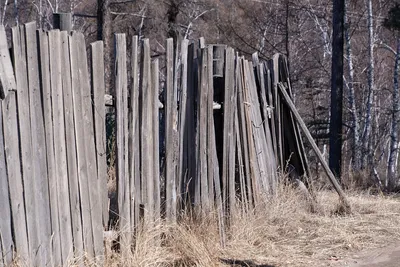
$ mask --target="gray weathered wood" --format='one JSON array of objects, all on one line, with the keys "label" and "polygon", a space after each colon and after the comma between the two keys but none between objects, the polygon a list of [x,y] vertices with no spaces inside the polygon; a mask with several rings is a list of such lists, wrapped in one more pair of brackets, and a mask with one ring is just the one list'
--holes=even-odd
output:
[{"label": "gray weathered wood", "polygon": [[95,257],[93,235],[93,229],[91,219],[91,210],[89,191],[90,183],[89,183],[87,163],[86,158],[85,139],[83,115],[82,89],[81,89],[79,69],[81,64],[79,58],[80,56],[79,51],[79,37],[80,33],[73,33],[73,35],[69,37],[70,55],[71,63],[71,81],[73,101],[74,123],[77,153],[78,174],[82,215],[82,227],[84,248],[89,258]]},{"label": "gray weathered wood", "polygon": [[177,109],[176,96],[175,98],[176,92],[174,91],[175,63],[173,47],[173,39],[169,38],[167,42],[166,69],[167,67],[165,95],[166,103],[166,111],[165,115],[166,119],[166,128],[165,132],[166,136],[166,186],[166,215],[167,221],[171,223],[176,221],[177,212],[176,207],[177,202],[176,187],[176,169],[177,163],[176,159],[177,139],[177,123],[175,116]]},{"label": "gray weathered wood", "polygon": [[34,155],[32,159],[32,175],[35,191],[36,220],[38,235],[38,247],[34,250],[39,263],[45,265],[50,264],[51,254],[50,242],[51,238],[51,234],[49,225],[51,224],[50,217],[49,197],[47,173],[46,151],[45,138],[45,131],[44,127],[42,98],[40,90],[39,63],[39,59],[37,45],[38,45],[36,29],[36,22],[33,22],[25,24],[26,47],[27,55],[27,70],[29,98],[30,118],[31,131],[30,133],[32,148]]},{"label": "gray weathered wood", "polygon": [[81,211],[79,187],[78,173],[77,169],[76,146],[76,141],[74,125],[73,98],[72,94],[71,75],[70,50],[69,49],[68,33],[64,31],[61,34],[61,72],[63,73],[62,77],[63,95],[64,107],[65,127],[66,141],[67,163],[68,173],[70,208],[71,212],[72,228],[73,240],[75,255],[74,255],[77,259],[81,259],[84,254],[82,226],[81,219]]},{"label": "gray weathered wood", "polygon": [[62,264],[66,264],[69,258],[72,257],[73,247],[73,241],[71,223],[71,216],[69,194],[69,179],[68,174],[65,136],[65,129],[64,110],[61,65],[61,44],[60,33],[57,29],[49,32],[50,67],[51,83],[52,113],[53,117],[54,137],[55,165],[57,181],[59,212],[60,235],[61,245],[61,260]]},{"label": "gray weathered wood", "polygon": [[153,112],[156,112],[153,108],[153,101],[154,99],[152,90],[153,90],[151,82],[151,69],[150,46],[149,39],[144,39],[142,43],[142,57],[141,80],[140,90],[142,103],[141,134],[141,154],[142,159],[141,170],[142,180],[146,189],[146,195],[144,199],[145,217],[145,224],[152,222],[154,215],[154,172],[154,159],[153,118]]},{"label": "gray weathered wood", "polygon": [[323,156],[311,135],[308,130],[306,125],[302,119],[295,106],[283,85],[279,83],[278,86],[279,90],[288,106],[295,117],[300,127],[303,131],[317,156],[321,163],[324,169],[327,174],[329,179],[336,191],[340,197],[342,202],[349,211],[350,209],[350,205],[341,187],[330,169]]},{"label": "gray weathered wood", "polygon": [[95,134],[96,146],[96,158],[98,179],[99,195],[99,200],[102,205],[103,227],[107,229],[109,215],[108,204],[107,175],[106,148],[105,105],[105,99],[104,97],[105,93],[104,70],[104,58],[103,54],[104,46],[102,40],[91,44],[91,49],[92,89],[94,109]]},{"label": "gray weathered wood", "polygon": [[45,131],[46,150],[47,168],[47,174],[49,189],[50,210],[51,216],[51,232],[52,238],[50,243],[52,247],[52,264],[56,266],[61,265],[61,252],[59,227],[58,204],[58,193],[56,173],[54,145],[54,135],[51,97],[50,68],[49,41],[47,32],[39,32],[40,51],[41,73],[41,78],[42,84],[41,88],[42,92],[43,107]]},{"label": "gray weathered wood", "polygon": [[38,228],[36,216],[36,205],[35,196],[36,194],[32,163],[32,151],[30,119],[29,98],[27,74],[26,44],[25,37],[24,26],[19,27],[14,27],[12,30],[12,35],[14,47],[15,73],[16,76],[18,112],[21,148],[21,160],[24,188],[24,196],[26,208],[28,238],[31,260],[32,260],[31,264],[40,264],[35,256],[36,254],[36,250],[39,246]]},{"label": "gray weathered wood", "polygon": [[53,16],[53,29],[58,29],[61,31],[72,31],[73,25],[73,20],[72,13],[54,13]]},{"label": "gray weathered wood", "polygon": [[3,118],[2,103],[0,100],[0,214],[2,215],[2,219],[0,221],[0,266],[6,266],[11,265],[13,253],[12,225],[11,215],[10,198],[10,194],[9,189],[7,172],[6,165],[6,159],[4,143]]},{"label": "gray weathered wood", "polygon": [[280,99],[278,95],[278,90],[277,85],[280,81],[279,76],[279,54],[275,54],[272,59],[273,65],[273,71],[272,75],[273,79],[272,80],[273,84],[272,85],[274,98],[275,116],[275,123],[277,139],[277,151],[276,156],[278,160],[279,165],[281,169],[280,171],[283,171],[283,169],[286,163],[284,162],[283,155],[283,151],[284,143],[282,129],[282,113],[281,108],[282,110]]},{"label": "gray weathered wood", "polygon": [[16,98],[16,92],[10,91],[5,99],[2,103],[3,115],[4,133],[5,145],[4,143],[6,158],[9,189],[11,205],[11,210],[13,221],[13,229],[19,229],[14,234],[15,249],[21,259],[21,261],[27,265],[30,263],[30,258],[28,246],[28,237],[26,227],[25,205],[24,200],[23,189],[22,172],[20,164],[19,136],[18,129]]},{"label": "gray weathered wood", "polygon": [[153,99],[152,102],[153,116],[152,120],[153,126],[153,161],[153,168],[154,190],[153,196],[154,200],[154,221],[158,223],[161,218],[160,210],[161,206],[160,191],[160,169],[159,146],[159,114],[158,105],[159,101],[158,97],[159,87],[159,63],[158,58],[152,62],[151,72],[152,71],[151,83],[152,85],[152,95]]},{"label": "gray weathered wood", "polygon": [[117,171],[118,197],[119,219],[119,225],[121,233],[121,238],[120,242],[123,256],[126,257],[130,254],[130,244],[131,240],[130,229],[130,202],[131,204],[129,193],[130,186],[129,183],[129,177],[126,169],[128,160],[128,156],[126,152],[128,146],[126,137],[128,137],[127,126],[127,120],[128,116],[127,109],[127,81],[126,48],[126,39],[125,34],[115,34],[115,76],[116,100],[117,116]]},{"label": "gray weathered wood", "polygon": [[131,112],[132,116],[130,134],[132,135],[131,138],[130,153],[131,151],[130,166],[131,167],[130,174],[130,197],[133,203],[131,201],[131,225],[136,228],[140,222],[140,209],[141,197],[140,160],[140,140],[139,117],[139,79],[138,56],[139,51],[138,40],[138,36],[134,36],[132,40],[132,44],[131,71],[132,81],[130,97],[131,95]]},{"label": "gray weathered wood", "polygon": [[188,98],[188,86],[187,82],[188,78],[188,40],[184,39],[181,44],[181,77],[180,96],[179,119],[179,142],[180,140],[179,149],[179,169],[178,178],[180,182],[178,185],[178,193],[180,197],[184,196],[183,192],[184,192],[187,179],[188,171],[188,160],[189,160],[187,152],[188,150],[188,122],[187,118],[188,108],[187,104]]},{"label": "gray weathered wood", "polygon": [[98,187],[99,183],[97,174],[95,140],[94,131],[93,101],[91,93],[87,57],[85,39],[84,34],[78,34],[79,45],[78,49],[79,67],[79,75],[80,85],[82,92],[82,104],[85,145],[87,167],[89,183],[90,183],[89,190],[92,226],[93,232],[93,236],[94,252],[99,264],[102,262],[104,253],[103,242],[102,203],[99,201],[100,197],[100,192]]},{"label": "gray weathered wood", "polygon": [[14,72],[10,56],[7,44],[7,39],[5,29],[3,25],[0,25],[0,99],[4,99],[8,92],[8,91],[12,90],[16,90],[16,84],[15,79]]}]

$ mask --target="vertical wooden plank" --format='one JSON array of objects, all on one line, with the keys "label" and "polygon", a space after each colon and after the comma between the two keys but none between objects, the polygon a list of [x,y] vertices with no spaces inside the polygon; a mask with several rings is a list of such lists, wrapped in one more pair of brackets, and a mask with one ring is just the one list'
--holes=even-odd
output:
[{"label": "vertical wooden plank", "polygon": [[51,234],[52,238],[50,242],[52,248],[51,252],[53,265],[57,266],[61,265],[61,252],[59,227],[58,202],[58,193],[56,173],[54,145],[54,131],[53,126],[52,103],[51,99],[50,66],[49,41],[47,33],[43,32],[39,32],[40,46],[41,75],[42,87],[41,85],[43,103],[43,107],[45,130],[46,154],[47,164],[47,173],[49,189],[50,210],[51,216]]},{"label": "vertical wooden plank", "polygon": [[30,255],[32,262],[31,264],[41,264],[35,260],[37,260],[36,255],[36,250],[39,246],[38,227],[36,219],[35,183],[32,164],[32,151],[30,119],[29,100],[27,73],[26,45],[24,28],[24,26],[13,28],[12,33],[14,48],[15,70],[17,89],[17,97],[20,135],[21,147],[21,160],[24,188],[24,196],[26,208],[28,238]]},{"label": "vertical wooden plank", "polygon": [[234,53],[233,48],[227,48],[225,56],[225,81],[224,114],[224,130],[223,153],[223,178],[225,189],[225,201],[228,201],[228,195],[229,197],[229,206],[231,217],[235,217],[236,198],[235,175],[235,132],[234,123],[236,107],[235,103],[236,99],[235,84]]},{"label": "vertical wooden plank", "polygon": [[85,145],[86,158],[89,183],[90,183],[89,191],[93,236],[94,252],[99,264],[101,264],[104,249],[103,246],[103,235],[102,212],[102,206],[99,200],[100,194],[98,186],[99,184],[96,165],[96,155],[94,131],[93,101],[91,93],[87,57],[85,39],[84,35],[81,33],[77,35],[79,42],[78,52],[79,64],[79,73],[80,87],[82,91],[82,104]]},{"label": "vertical wooden plank", "polygon": [[117,168],[118,176],[117,176],[118,192],[119,225],[121,233],[121,249],[123,257],[127,257],[130,252],[130,244],[131,240],[130,229],[130,201],[129,190],[130,188],[127,170],[126,169],[128,157],[126,153],[127,147],[126,137],[128,136],[126,123],[128,115],[127,110],[127,82],[126,49],[126,39],[125,34],[115,34],[115,81],[117,105],[116,104],[117,114]]},{"label": "vertical wooden plank", "polygon": [[278,93],[278,89],[277,84],[280,82],[279,77],[279,54],[275,54],[273,57],[273,71],[272,78],[273,76],[272,82],[275,112],[276,116],[275,117],[275,123],[277,139],[277,156],[279,164],[282,172],[285,164],[283,157],[283,142],[282,127],[281,104],[280,99]]},{"label": "vertical wooden plank", "polygon": [[2,215],[2,219],[0,221],[0,266],[6,266],[11,265],[13,252],[12,227],[10,200],[10,196],[8,178],[6,166],[6,159],[4,141],[3,120],[2,101],[0,101],[0,214]]},{"label": "vertical wooden plank", "polygon": [[153,109],[153,100],[154,100],[151,81],[151,69],[150,46],[149,39],[144,39],[142,43],[142,57],[141,80],[140,90],[142,97],[141,96],[142,103],[141,136],[141,147],[142,161],[141,168],[142,180],[145,184],[146,188],[145,205],[145,224],[152,222],[154,215],[154,172],[154,151],[153,144],[154,146],[153,131],[153,114],[156,110]]},{"label": "vertical wooden plank", "polygon": [[72,232],[75,255],[74,255],[77,259],[81,259],[84,253],[81,218],[80,196],[79,191],[79,184],[77,167],[76,148],[76,141],[74,125],[73,100],[72,97],[71,72],[70,55],[68,36],[67,32],[63,31],[61,34],[61,67],[63,92],[64,110],[66,137],[67,167],[68,171],[69,193],[72,227]]},{"label": "vertical wooden plank", "polygon": [[161,205],[160,192],[160,169],[159,146],[159,110],[158,106],[159,102],[158,94],[159,90],[159,63],[158,58],[152,62],[151,70],[152,72],[152,104],[153,116],[152,120],[153,124],[153,158],[153,166],[154,188],[154,192],[153,196],[154,200],[154,220],[159,223],[159,221],[161,218],[160,209]]},{"label": "vertical wooden plank", "polygon": [[188,168],[188,157],[187,153],[188,137],[188,122],[187,118],[188,108],[187,106],[188,102],[188,83],[188,40],[184,39],[181,44],[181,82],[180,95],[179,118],[179,169],[178,178],[180,182],[180,187],[178,184],[179,195],[184,194],[185,190],[185,185],[187,180]]},{"label": "vertical wooden plank", "polygon": [[69,181],[67,164],[65,127],[63,95],[61,65],[61,42],[60,33],[57,29],[49,32],[50,67],[51,83],[52,112],[53,116],[54,138],[55,163],[57,180],[59,213],[60,234],[61,246],[61,263],[65,265],[72,255],[73,247],[73,241],[71,223],[71,216],[69,194]]},{"label": "vertical wooden plank", "polygon": [[105,93],[104,70],[104,59],[103,54],[104,46],[102,41],[98,41],[91,44],[91,59],[92,89],[94,108],[93,110],[94,114],[95,129],[96,151],[96,157],[99,192],[99,200],[102,206],[103,223],[103,227],[107,229],[109,216],[108,205],[107,173],[106,145],[105,110],[105,104],[104,97]]},{"label": "vertical wooden plank", "polygon": [[83,93],[81,88],[79,71],[80,67],[79,40],[79,33],[73,33],[73,35],[69,37],[70,57],[71,63],[71,82],[73,102],[74,122],[75,136],[76,140],[78,175],[82,216],[82,226],[84,250],[89,258],[93,258],[95,255],[94,249],[93,232],[91,217],[91,211],[92,211],[90,203],[89,189],[90,185],[88,175],[89,176],[86,158],[84,125],[83,116]]},{"label": "vertical wooden plank", "polygon": [[131,100],[131,111],[132,117],[130,134],[132,135],[131,139],[130,152],[131,158],[130,165],[131,169],[130,176],[130,198],[133,199],[133,204],[131,201],[131,225],[135,227],[139,226],[140,220],[140,212],[141,194],[140,187],[141,189],[140,168],[140,149],[138,149],[140,146],[139,111],[139,80],[138,57],[139,50],[138,43],[138,36],[134,36],[132,40],[132,50],[131,65],[132,77],[131,94],[130,92]]},{"label": "vertical wooden plank", "polygon": [[15,79],[14,72],[10,56],[7,43],[7,39],[5,29],[3,25],[0,25],[0,99],[4,99],[5,97],[8,93],[8,91],[17,89],[16,88],[16,84]]},{"label": "vertical wooden plank", "polygon": [[165,129],[166,137],[165,141],[166,143],[166,215],[167,221],[171,223],[176,222],[176,214],[177,216],[176,205],[177,198],[176,193],[176,147],[177,127],[175,118],[176,110],[176,93],[174,90],[174,67],[175,65],[173,45],[173,39],[169,38],[167,42],[166,69],[167,67],[165,95],[166,103],[166,131]]},{"label": "vertical wooden plank", "polygon": [[248,198],[249,204],[252,209],[253,205],[253,194],[252,179],[253,175],[251,171],[250,153],[248,135],[246,123],[245,97],[244,92],[243,67],[243,58],[237,58],[237,68],[236,75],[238,76],[237,91],[238,118],[238,122],[240,134],[239,134],[241,142],[241,146],[243,151],[244,157],[244,165],[247,189]]},{"label": "vertical wooden plank", "polygon": [[276,121],[275,116],[275,110],[273,111],[270,109],[274,109],[274,104],[273,89],[271,73],[270,69],[269,64],[264,63],[264,66],[266,74],[266,80],[265,78],[266,86],[266,93],[268,97],[267,99],[270,110],[268,112],[269,120],[271,127],[271,133],[273,148],[274,150],[275,160],[278,165],[279,162],[278,156],[277,139],[276,129],[275,125]]},{"label": "vertical wooden plank", "polygon": [[198,112],[199,120],[198,130],[200,135],[199,136],[199,154],[198,163],[199,167],[198,172],[200,184],[201,204],[202,213],[208,214],[207,213],[209,210],[209,197],[208,188],[207,155],[207,133],[208,135],[207,126],[207,109],[208,87],[208,48],[201,49],[201,58],[202,56],[201,65],[200,88],[198,98],[199,104],[199,108]]},{"label": "vertical wooden plank", "polygon": [[20,160],[21,156],[19,146],[19,139],[17,114],[16,95],[15,91],[10,91],[4,101],[2,102],[4,130],[4,137],[5,143],[4,143],[6,159],[11,208],[11,212],[13,220],[14,238],[16,251],[21,258],[21,261],[27,265],[29,265],[29,257],[28,238],[26,225],[27,225],[25,213],[25,207],[23,191],[22,170],[21,171]]},{"label": "vertical wooden plank", "polygon": [[50,217],[49,196],[47,174],[47,170],[46,153],[42,98],[40,90],[40,86],[38,46],[36,28],[36,22],[32,22],[25,25],[27,60],[28,79],[29,91],[29,100],[31,133],[32,151],[35,155],[32,159],[33,179],[35,191],[36,219],[38,234],[38,246],[35,250],[36,257],[38,258],[38,262],[44,265],[50,264],[50,259],[51,251],[50,246],[51,234],[49,226],[51,224]]},{"label": "vertical wooden plank", "polygon": [[214,190],[214,175],[213,175],[216,165],[218,165],[218,159],[216,162],[213,156],[212,150],[213,148],[212,144],[216,141],[211,139],[216,137],[211,134],[215,131],[214,127],[213,100],[214,93],[213,72],[213,47],[208,45],[207,54],[207,76],[208,92],[206,105],[207,113],[207,145],[207,160],[208,194],[209,208],[214,207],[214,197],[215,199]]}]

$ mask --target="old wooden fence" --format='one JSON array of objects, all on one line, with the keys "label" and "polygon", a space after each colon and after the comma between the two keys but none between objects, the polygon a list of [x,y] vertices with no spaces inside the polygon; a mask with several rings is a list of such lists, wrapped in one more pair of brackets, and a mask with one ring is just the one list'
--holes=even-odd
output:
[{"label": "old wooden fence", "polygon": [[[309,173],[297,123],[284,103],[280,90],[291,96],[291,87],[285,58],[279,54],[266,61],[260,61],[255,53],[250,62],[230,48],[223,45],[206,45],[203,38],[194,43],[184,39],[175,51],[172,39],[167,39],[165,56],[153,59],[149,40],[133,36],[128,49],[125,34],[115,34],[114,96],[117,157],[117,210],[122,254],[127,252],[141,223],[148,225],[164,220],[169,223],[179,222],[181,212],[190,209],[197,216],[207,216],[215,210],[223,243],[225,228],[238,212],[252,209],[261,203],[275,191],[279,173],[287,170],[300,177]],[[0,86],[0,157],[0,266],[9,264],[15,257],[31,266],[64,266],[72,259],[90,258],[101,262],[104,254],[103,233],[108,227],[109,203],[107,188],[106,138],[105,123],[105,93],[103,43],[100,41],[90,44],[89,59],[83,33],[54,30],[47,32],[36,29],[36,23],[32,22],[12,29],[12,48],[8,50],[4,28],[0,28]]]}]

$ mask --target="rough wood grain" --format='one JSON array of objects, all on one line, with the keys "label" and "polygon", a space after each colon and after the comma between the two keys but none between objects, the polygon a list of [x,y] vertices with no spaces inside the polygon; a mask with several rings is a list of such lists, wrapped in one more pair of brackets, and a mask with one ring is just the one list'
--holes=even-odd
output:
[{"label": "rough wood grain", "polygon": [[54,143],[54,135],[52,110],[50,74],[50,66],[49,43],[48,34],[44,32],[39,32],[41,72],[41,91],[43,103],[43,107],[45,131],[46,152],[47,168],[47,174],[49,189],[50,210],[51,216],[51,232],[52,238],[50,243],[52,247],[52,264],[57,266],[61,264],[61,252],[59,228],[58,203],[58,192],[56,174]]},{"label": "rough wood grain", "polygon": [[21,161],[24,187],[24,196],[26,208],[28,238],[30,255],[32,264],[40,265],[35,256],[39,246],[38,227],[36,217],[37,212],[36,208],[35,193],[36,189],[35,186],[32,163],[32,148],[29,101],[29,96],[27,74],[26,44],[24,26],[19,27],[14,27],[12,30],[12,35],[14,47],[15,70],[17,89],[18,119],[20,134]]},{"label": "rough wood grain", "polygon": [[214,206],[215,191],[214,186],[214,169],[218,164],[218,160],[215,160],[213,156],[213,150],[214,148],[212,144],[215,142],[212,138],[213,138],[213,131],[215,131],[214,127],[213,100],[214,93],[213,72],[213,47],[208,45],[207,54],[207,78],[208,94],[206,102],[207,118],[207,141],[206,139],[207,145],[207,175],[208,179],[207,183],[208,187],[208,199],[210,211]]},{"label": "rough wood grain", "polygon": [[105,99],[104,97],[105,93],[104,70],[104,59],[103,54],[104,46],[102,40],[91,44],[91,64],[93,104],[93,108],[95,127],[96,153],[97,172],[98,176],[99,200],[102,206],[103,224],[104,229],[108,227],[108,220],[109,216],[108,203],[107,172],[106,146],[105,107]]},{"label": "rough wood grain", "polygon": [[166,136],[166,185],[166,217],[168,222],[172,223],[176,221],[177,212],[176,207],[177,202],[176,183],[176,169],[177,165],[176,158],[176,149],[177,127],[175,119],[176,107],[176,92],[174,91],[175,63],[173,47],[173,39],[169,38],[167,42],[166,69],[167,67],[165,95],[166,103],[166,111],[165,115],[166,119],[166,128],[165,132]]},{"label": "rough wood grain", "polygon": [[98,187],[99,183],[97,174],[95,141],[94,132],[93,101],[91,93],[86,48],[85,39],[84,34],[80,33],[77,35],[79,42],[78,52],[79,64],[79,75],[80,85],[82,92],[82,104],[85,146],[88,176],[90,185],[89,190],[92,226],[93,232],[93,237],[94,251],[98,264],[102,264],[103,257],[104,253],[103,242],[102,207],[100,200],[100,192]]},{"label": "rough wood grain", "polygon": [[61,246],[61,260],[62,264],[66,264],[69,258],[72,257],[73,247],[73,241],[71,223],[71,216],[69,194],[69,181],[67,164],[65,127],[63,95],[61,65],[61,44],[60,33],[57,29],[49,32],[50,67],[51,83],[52,113],[53,117],[54,137],[55,165],[57,181],[59,213],[60,234]]},{"label": "rough wood grain", "polygon": [[131,200],[131,225],[136,229],[140,222],[140,203],[142,202],[141,195],[140,163],[140,149],[137,149],[140,147],[139,110],[139,79],[138,56],[140,50],[138,44],[138,36],[134,36],[132,40],[132,45],[131,70],[132,82],[130,95],[131,97],[131,127],[130,131],[131,137],[130,152],[131,150],[130,167],[131,167],[130,174],[130,197],[133,202]]},{"label": "rough wood grain", "polygon": [[30,261],[30,258],[28,246],[28,237],[26,227],[25,205],[24,200],[23,189],[22,172],[20,164],[19,136],[18,129],[16,98],[16,92],[10,91],[5,99],[2,103],[3,115],[4,133],[5,145],[4,143],[7,166],[8,181],[11,205],[11,210],[13,221],[13,229],[17,229],[19,230],[14,232],[14,239],[16,251],[21,258],[21,261],[29,265]]},{"label": "rough wood grain", "polygon": [[16,85],[13,67],[10,56],[7,44],[7,39],[5,29],[3,25],[0,25],[0,99],[4,99],[10,90],[16,90]]},{"label": "rough wood grain", "polygon": [[140,90],[142,103],[141,132],[141,147],[142,161],[141,168],[142,180],[145,184],[146,188],[146,195],[144,199],[145,216],[144,219],[146,224],[153,222],[154,218],[154,164],[155,158],[154,160],[153,118],[153,112],[156,112],[153,108],[153,101],[154,99],[152,89],[153,91],[151,80],[151,69],[150,46],[149,39],[144,39],[142,43],[142,57],[141,80]]},{"label": "rough wood grain", "polygon": [[128,116],[127,109],[127,81],[126,48],[126,39],[125,34],[115,34],[115,78],[117,118],[117,174],[119,219],[119,225],[121,233],[121,244],[122,254],[125,258],[129,255],[131,238],[130,231],[130,202],[129,190],[130,188],[127,170],[128,156],[126,152],[128,144],[126,138],[128,137],[127,126],[127,120]]},{"label": "rough wood grain", "polygon": [[158,106],[159,100],[158,96],[159,88],[159,63],[158,58],[152,62],[151,70],[152,74],[151,76],[152,92],[152,100],[153,118],[152,117],[153,128],[153,163],[154,190],[153,196],[154,200],[154,220],[157,224],[161,218],[160,207],[161,209],[160,180],[160,169],[159,146],[159,113]]},{"label": "rough wood grain", "polygon": [[50,217],[49,197],[47,173],[45,134],[43,115],[42,95],[40,89],[40,70],[38,50],[38,45],[36,29],[36,22],[26,23],[25,25],[26,48],[27,54],[27,70],[28,84],[31,133],[32,154],[36,155],[32,158],[33,181],[35,190],[36,220],[38,235],[38,246],[35,251],[39,264],[46,265],[50,264],[51,254],[50,242],[51,238],[51,233],[49,225],[51,224]]},{"label": "rough wood grain", "polygon": [[7,171],[5,150],[4,141],[3,120],[2,101],[0,101],[0,214],[2,215],[2,219],[0,221],[0,266],[6,266],[11,265],[12,259],[13,248],[12,229],[11,210],[10,201],[10,196],[8,178]]},{"label": "rough wood grain", "polygon": [[70,55],[71,63],[71,81],[73,102],[74,122],[75,135],[76,139],[78,173],[80,196],[82,215],[82,226],[84,250],[89,258],[93,258],[95,254],[94,250],[93,231],[91,219],[91,210],[89,192],[90,183],[89,183],[87,163],[86,159],[85,140],[83,113],[83,107],[82,94],[83,94],[80,83],[79,66],[81,64],[79,58],[79,33],[74,33],[69,38]]},{"label": "rough wood grain", "polygon": [[83,239],[81,217],[81,212],[78,175],[77,167],[76,148],[76,141],[74,125],[73,100],[72,94],[71,77],[70,51],[69,48],[68,33],[64,31],[61,34],[61,67],[63,92],[64,110],[66,142],[67,161],[69,189],[69,194],[72,225],[72,229],[74,249],[76,258],[81,258],[84,254]]}]

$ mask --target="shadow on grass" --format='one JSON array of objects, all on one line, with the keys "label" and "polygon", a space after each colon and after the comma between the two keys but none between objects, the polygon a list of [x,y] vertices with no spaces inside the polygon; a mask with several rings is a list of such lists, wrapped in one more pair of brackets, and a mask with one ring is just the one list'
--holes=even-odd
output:
[{"label": "shadow on grass", "polygon": [[250,260],[244,260],[226,259],[219,259],[225,264],[229,264],[230,266],[241,267],[275,267],[274,265],[264,264],[257,264]]}]

